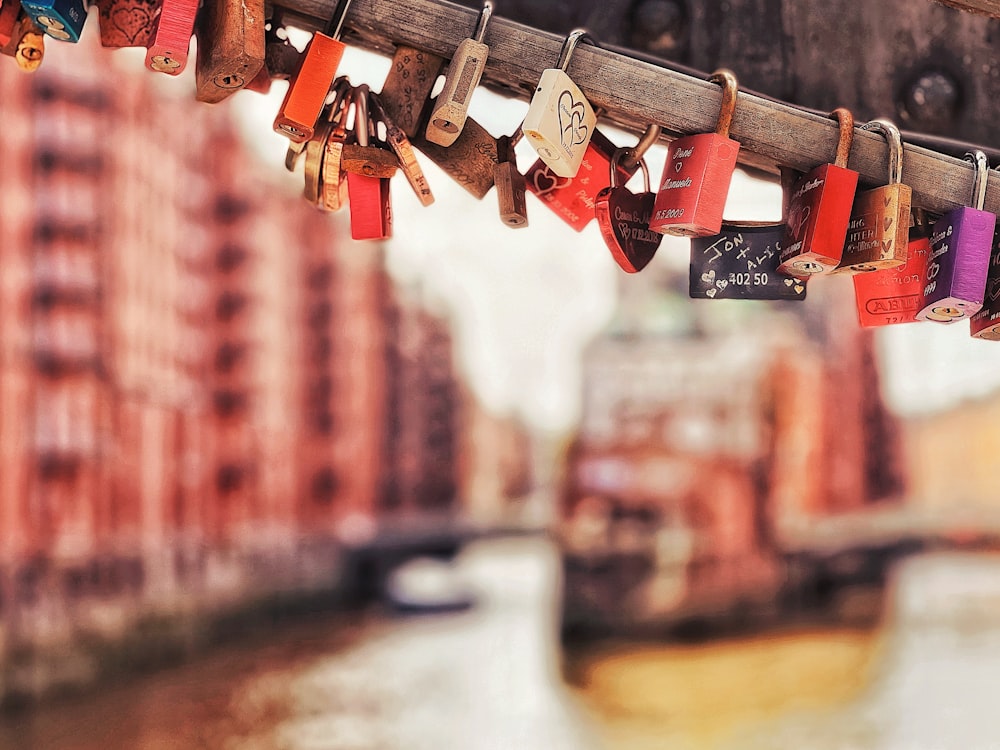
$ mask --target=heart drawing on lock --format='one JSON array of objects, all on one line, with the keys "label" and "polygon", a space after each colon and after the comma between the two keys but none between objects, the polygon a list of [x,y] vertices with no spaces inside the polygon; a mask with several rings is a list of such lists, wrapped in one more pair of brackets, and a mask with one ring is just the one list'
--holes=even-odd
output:
[{"label": "heart drawing on lock", "polygon": [[988,297],[991,302],[995,302],[1000,296],[1000,279],[994,279],[989,282],[987,290]]},{"label": "heart drawing on lock", "polygon": [[563,146],[569,148],[585,143],[590,134],[589,127],[584,124],[586,109],[584,104],[575,100],[572,93],[568,90],[564,90],[560,95],[558,102],[558,109],[560,132],[560,139]]},{"label": "heart drawing on lock", "polygon": [[797,240],[801,239],[802,230],[806,225],[811,214],[811,206],[807,205],[799,205],[789,213],[787,224],[792,235]]},{"label": "heart drawing on lock", "polygon": [[552,192],[566,187],[571,182],[571,178],[561,177],[557,176],[546,167],[535,170],[532,179],[535,194],[540,197]]},{"label": "heart drawing on lock", "polygon": [[663,236],[649,229],[649,222],[656,196],[653,192],[634,193],[623,187],[608,187],[599,192],[595,201],[595,213],[604,240],[616,262],[625,272],[634,273],[643,269],[655,255]]},{"label": "heart drawing on lock", "polygon": [[135,43],[148,34],[151,17],[149,11],[142,7],[133,7],[129,8],[118,8],[111,15],[111,21],[114,28],[123,34],[130,44]]},{"label": "heart drawing on lock", "polygon": [[883,223],[884,231],[888,232],[888,231],[894,222],[893,218],[889,216],[885,216],[883,219]]},{"label": "heart drawing on lock", "polygon": [[710,286],[714,283],[716,276],[715,270],[711,270],[701,274],[701,278],[702,282]]},{"label": "heart drawing on lock", "polygon": [[709,298],[713,298],[715,297],[717,292],[715,288],[709,288],[705,293]]}]

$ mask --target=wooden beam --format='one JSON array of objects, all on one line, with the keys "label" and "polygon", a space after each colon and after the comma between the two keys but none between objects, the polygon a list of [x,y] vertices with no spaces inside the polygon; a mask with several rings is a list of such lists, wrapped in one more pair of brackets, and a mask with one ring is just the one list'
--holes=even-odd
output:
[{"label": "wooden beam", "polygon": [[987,15],[996,18],[1000,18],[1000,0],[935,0],[937,3],[961,10],[983,15]]},{"label": "wooden beam", "polygon": [[[721,99],[720,88],[704,80],[651,62],[584,43],[578,47],[567,70],[595,106],[605,109],[604,118],[637,133],[649,123],[661,124],[667,135],[714,131]],[[742,144],[740,163],[776,174],[778,164],[804,171],[834,158],[838,131],[834,120],[779,102],[740,92],[730,135]],[[444,0],[354,0],[346,17],[346,42],[389,54],[396,43],[411,46],[448,58],[460,41],[473,33],[479,12]],[[526,100],[530,98],[543,69],[556,65],[563,39],[494,15],[484,38],[491,50],[483,80],[489,86]],[[914,203],[938,214],[967,203],[972,192],[973,167],[962,159],[906,143],[902,178],[913,190]],[[885,183],[888,172],[887,147],[880,135],[857,130],[849,164],[869,184]],[[285,22],[309,29],[320,28],[333,12],[336,0],[285,0]],[[988,179],[986,209],[1000,213],[1000,173],[993,171]],[[518,124],[513,121],[507,131],[513,131]],[[368,82],[377,89],[380,82]]]}]

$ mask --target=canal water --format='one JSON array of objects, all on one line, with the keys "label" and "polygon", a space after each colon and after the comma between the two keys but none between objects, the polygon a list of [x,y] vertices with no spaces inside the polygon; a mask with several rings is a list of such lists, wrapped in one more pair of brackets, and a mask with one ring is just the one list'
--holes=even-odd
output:
[{"label": "canal water", "polygon": [[557,555],[549,544],[539,538],[480,543],[461,556],[455,574],[478,595],[476,607],[447,615],[394,617],[384,613],[295,624],[265,638],[250,636],[190,663],[132,679],[94,694],[7,716],[0,720],[0,750],[500,750],[770,749],[774,748],[914,750],[1000,748],[1000,559],[953,555],[913,559],[899,569],[885,626],[873,631],[792,632],[692,646],[636,646],[595,649],[573,659],[564,681],[556,638]]}]

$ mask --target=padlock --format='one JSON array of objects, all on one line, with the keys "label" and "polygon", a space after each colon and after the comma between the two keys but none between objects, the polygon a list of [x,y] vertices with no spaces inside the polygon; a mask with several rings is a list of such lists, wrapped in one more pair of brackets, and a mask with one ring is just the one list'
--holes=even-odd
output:
[{"label": "padlock", "polygon": [[159,0],[97,0],[99,32],[102,46],[110,48],[143,47],[147,45],[155,24],[160,5]]},{"label": "padlock", "polygon": [[319,207],[323,210],[338,211],[347,202],[347,178],[342,166],[342,156],[343,148],[351,134],[347,127],[347,119],[352,97],[346,93],[339,112],[335,117],[332,127],[327,137],[323,153]]},{"label": "padlock", "polygon": [[715,132],[691,135],[674,140],[670,145],[657,196],[650,228],[661,233],[687,237],[710,236],[720,232],[724,208],[741,144],[728,137],[738,95],[738,83],[733,73],[727,70],[718,70],[708,80],[722,85],[720,113]]},{"label": "padlock", "polygon": [[913,209],[914,221],[909,233],[906,262],[900,267],[865,273],[855,274],[853,278],[857,308],[860,325],[864,327],[877,327],[914,322],[922,305],[924,281],[929,254],[929,229],[925,213],[920,209]]},{"label": "padlock", "polygon": [[446,62],[444,58],[411,47],[399,46],[394,53],[389,74],[386,78],[379,96],[385,110],[394,123],[401,128],[408,138],[414,139],[420,130],[425,114],[431,103],[430,95],[437,79]]},{"label": "padlock", "polygon": [[363,140],[359,137],[344,146],[341,160],[342,170],[372,177],[391,178],[399,168],[398,160],[393,152],[376,144],[377,131],[373,126],[369,105],[369,87],[363,83],[354,89],[354,128],[356,133],[361,131],[359,124],[363,118],[365,136]]},{"label": "padlock", "polygon": [[522,126],[526,137],[541,159],[556,176],[567,178],[575,177],[587,151],[587,147],[596,127],[597,116],[587,98],[566,72],[573,53],[581,40],[590,38],[586,30],[576,29],[566,38],[556,67],[544,70],[532,98]]},{"label": "padlock", "polygon": [[838,120],[839,136],[835,162],[814,167],[797,181],[792,189],[779,271],[788,275],[806,276],[832,270],[840,263],[847,235],[859,174],[847,166],[854,135],[854,120],[849,110],[840,107],[830,115]]},{"label": "padlock", "polygon": [[930,254],[925,275],[922,306],[917,315],[917,319],[950,324],[965,317],[971,317],[983,307],[997,215],[983,209],[986,195],[989,167],[986,155],[981,151],[977,150],[966,154],[975,167],[971,207],[962,207],[951,210],[934,223],[930,239]]},{"label": "padlock", "polygon": [[148,43],[145,64],[148,69],[172,75],[179,75],[185,68],[199,4],[199,0],[161,0],[160,9],[155,26]]},{"label": "padlock", "polygon": [[87,8],[82,0],[21,0],[21,7],[46,34],[61,41],[78,42],[87,16]]},{"label": "padlock", "polygon": [[911,200],[911,188],[901,182],[902,176],[903,146],[899,131],[890,120],[878,119],[861,126],[861,130],[878,131],[886,138],[889,149],[889,184],[857,193],[852,210],[846,241],[840,263],[835,270],[836,273],[860,273],[899,267],[905,263],[908,241]]},{"label": "padlock", "polygon": [[[346,175],[349,199],[351,232],[352,238],[358,240],[385,239],[391,237],[392,229],[392,217],[389,187],[390,179],[371,176],[358,172],[348,171]],[[354,137],[363,149],[370,145],[369,120],[367,104],[367,86],[359,86],[354,93]]]},{"label": "padlock", "polygon": [[346,131],[345,122],[353,95],[353,90],[346,78],[341,78],[333,85],[334,98],[326,108],[315,128],[313,136],[305,145],[304,154],[304,186],[303,195],[307,201],[322,208],[323,181],[324,177],[323,167],[326,155],[326,143],[334,128],[340,125]]},{"label": "padlock", "polygon": [[1000,235],[994,234],[994,241],[984,294],[984,300],[983,307],[970,318],[970,333],[972,337],[987,340],[996,341],[1000,340]]},{"label": "padlock", "polygon": [[11,41],[15,39],[18,28],[18,20],[23,16],[20,5],[20,0],[3,0],[0,3],[0,49],[10,48],[10,56],[14,56],[14,50],[16,45]]},{"label": "padlock", "polygon": [[375,122],[382,125],[385,130],[385,141],[396,156],[400,169],[408,183],[422,205],[429,206],[434,202],[434,197],[425,175],[416,158],[411,144],[405,133],[394,122],[389,116],[379,98],[374,92],[369,92],[369,104]]},{"label": "padlock", "polygon": [[[617,147],[599,131],[595,131],[590,141],[576,177],[572,178],[558,176],[539,158],[525,174],[527,189],[576,231],[581,232],[595,217],[596,196],[610,184],[610,163]],[[618,166],[620,180],[623,185],[635,171],[627,171],[620,162]]]},{"label": "padlock", "polygon": [[783,218],[780,223],[762,222],[724,222],[719,234],[692,238],[690,247],[689,294],[690,298],[716,299],[783,300],[800,301],[806,298],[806,280],[785,275],[778,270],[783,242],[785,238],[789,198],[798,174],[784,167],[781,172],[783,200],[782,210]]},{"label": "padlock", "polygon": [[458,137],[465,123],[472,94],[478,86],[488,58],[489,48],[483,41],[493,9],[492,3],[487,0],[483,5],[473,38],[464,39],[457,47],[446,74],[443,89],[435,100],[426,131],[426,138],[429,142],[449,147]]},{"label": "padlock", "polygon": [[519,127],[513,136],[502,136],[497,139],[497,163],[494,168],[494,178],[501,221],[510,228],[522,228],[528,226],[528,219],[526,205],[526,180],[517,167],[515,147],[523,135],[523,130]]},{"label": "padlock", "polygon": [[195,71],[196,99],[201,102],[216,103],[230,96],[255,78],[263,66],[265,57],[265,29],[266,17],[264,0],[207,0],[202,6],[196,22],[197,54]]},{"label": "padlock", "polygon": [[459,138],[449,148],[427,142],[420,132],[411,142],[432,161],[455,181],[480,201],[494,185],[494,170],[497,160],[496,139],[477,122],[469,116]]},{"label": "padlock", "polygon": [[648,168],[641,156],[638,160],[643,176],[644,190],[637,195],[618,183],[618,163],[630,150],[619,148],[613,156],[609,168],[610,186],[599,192],[595,201],[595,213],[604,241],[618,265],[628,273],[635,273],[642,270],[654,256],[662,240],[662,235],[652,231],[648,227],[656,195],[650,191]]},{"label": "padlock", "polygon": [[[7,40],[0,48],[0,53],[14,58],[15,62],[22,72],[34,72],[39,68],[44,57],[44,34],[31,17],[19,10],[17,2],[10,2],[19,14],[13,28],[9,34],[5,31],[0,31],[0,42]],[[0,27],[3,23],[2,14],[0,14]]]},{"label": "padlock", "polygon": [[346,47],[339,38],[351,0],[339,0],[333,15],[324,32],[315,32],[304,51],[299,68],[290,79],[288,89],[273,124],[274,129],[294,141],[305,141],[311,137],[313,128],[322,110]]}]

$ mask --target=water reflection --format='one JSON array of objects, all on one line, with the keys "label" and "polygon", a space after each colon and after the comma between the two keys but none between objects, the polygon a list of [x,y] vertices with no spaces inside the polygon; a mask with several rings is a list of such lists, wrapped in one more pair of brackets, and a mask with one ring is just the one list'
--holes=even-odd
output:
[{"label": "water reflection", "polygon": [[1000,675],[1000,557],[946,555],[913,559],[897,571],[891,611],[882,630],[781,633],[695,645],[606,646],[577,655],[567,663],[568,685],[560,677],[555,617],[557,554],[541,539],[479,544],[460,558],[460,574],[477,590],[474,610],[432,617],[328,619],[230,645],[200,661],[136,679],[98,695],[6,717],[0,725],[2,750],[189,750],[409,750],[434,749],[643,750],[652,749],[772,750],[779,748],[901,750],[939,748],[996,748],[1000,730],[995,689]]}]

